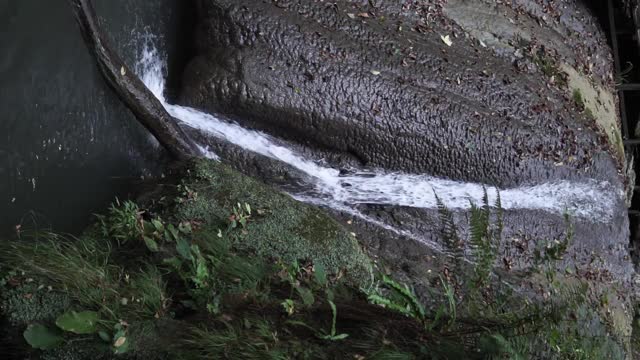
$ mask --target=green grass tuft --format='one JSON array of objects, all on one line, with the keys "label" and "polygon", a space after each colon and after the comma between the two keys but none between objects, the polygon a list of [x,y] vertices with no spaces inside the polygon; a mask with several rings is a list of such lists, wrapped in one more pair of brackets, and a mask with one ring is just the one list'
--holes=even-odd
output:
[{"label": "green grass tuft", "polygon": [[122,267],[110,262],[111,247],[109,241],[101,241],[90,238],[70,239],[55,236],[33,243],[26,241],[0,243],[0,259],[5,265],[24,272],[29,275],[46,281],[55,287],[66,291],[72,299],[81,306],[100,311],[103,318],[110,320],[152,318],[158,313],[162,313],[162,305],[166,300],[164,284],[157,269],[151,267],[133,272],[128,272]]}]

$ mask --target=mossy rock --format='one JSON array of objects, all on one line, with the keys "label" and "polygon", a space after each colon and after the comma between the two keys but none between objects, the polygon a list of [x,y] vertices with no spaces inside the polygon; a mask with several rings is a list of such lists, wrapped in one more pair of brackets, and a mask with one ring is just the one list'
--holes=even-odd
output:
[{"label": "mossy rock", "polygon": [[299,260],[310,260],[315,264],[322,264],[329,274],[343,273],[348,281],[355,285],[366,286],[372,282],[371,261],[361,248],[357,240],[341,225],[321,209],[302,203],[256,180],[244,175],[221,163],[207,160],[196,160],[186,172],[186,176],[182,180],[182,189],[190,189],[194,194],[187,198],[180,198],[175,208],[166,210],[166,217],[175,217],[177,221],[201,221],[206,231],[216,232],[227,228],[233,207],[239,204],[249,204],[252,209],[252,215],[246,227],[233,232],[234,244],[238,249],[253,251],[259,256],[280,259],[288,263]]},{"label": "mossy rock", "polygon": [[0,289],[0,294],[1,310],[12,324],[17,325],[24,325],[36,321],[47,321],[52,320],[57,316],[65,311],[71,304],[70,298],[66,294],[54,290],[50,290],[46,287],[35,282],[33,282],[14,287],[6,285]]}]

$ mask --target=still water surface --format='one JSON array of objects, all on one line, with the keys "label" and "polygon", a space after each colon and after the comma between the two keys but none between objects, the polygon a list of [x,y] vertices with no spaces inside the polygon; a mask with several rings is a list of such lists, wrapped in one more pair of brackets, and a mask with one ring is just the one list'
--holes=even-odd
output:
[{"label": "still water surface", "polygon": [[[0,0],[0,234],[10,233],[20,221],[29,222],[35,213],[39,225],[50,225],[60,231],[78,231],[89,221],[92,213],[101,210],[117,195],[124,196],[131,183],[144,175],[159,174],[164,153],[104,83],[86,49],[66,0]],[[160,44],[172,60],[186,58],[185,49],[178,46],[181,34],[177,29],[188,29],[189,16],[184,8],[186,2],[179,0],[138,1],[134,0],[95,0],[96,9],[121,55],[132,65],[146,34],[156,34],[155,44]]]}]

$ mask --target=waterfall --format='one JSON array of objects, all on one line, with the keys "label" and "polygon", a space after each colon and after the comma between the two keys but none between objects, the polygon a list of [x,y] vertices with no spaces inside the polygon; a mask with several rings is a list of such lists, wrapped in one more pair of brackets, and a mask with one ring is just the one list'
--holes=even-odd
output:
[{"label": "waterfall", "polygon": [[[191,108],[169,104],[164,96],[165,84],[165,63],[154,46],[148,42],[135,69],[145,84],[158,98],[170,114],[191,127],[255,153],[280,161],[308,175],[311,180],[308,186],[313,190],[300,194],[290,194],[299,200],[332,207],[365,218],[353,206],[360,204],[374,204],[395,205],[422,208],[433,208],[437,207],[436,194],[449,209],[469,209],[471,203],[480,204],[486,188],[491,204],[495,201],[498,189],[490,185],[456,181],[420,174],[411,174],[369,169],[356,169],[348,175],[341,174],[339,170],[322,165],[313,159],[309,159],[278,143],[273,137],[260,131],[248,130],[237,124]],[[565,213],[595,222],[608,222],[615,214],[616,205],[623,195],[622,189],[617,189],[609,183],[589,179],[579,182],[561,180],[547,183],[498,190],[503,209],[533,209],[561,215]],[[208,157],[217,158],[216,154],[208,152]]]}]

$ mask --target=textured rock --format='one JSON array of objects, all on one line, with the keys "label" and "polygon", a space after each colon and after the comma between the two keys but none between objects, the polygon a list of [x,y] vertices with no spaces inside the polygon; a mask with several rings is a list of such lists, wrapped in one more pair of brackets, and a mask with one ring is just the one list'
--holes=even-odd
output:
[{"label": "textured rock", "polygon": [[[549,78],[540,72],[522,73],[508,60],[483,47],[434,6],[407,4],[382,1],[375,8],[358,1],[337,1],[335,6],[313,1],[220,1],[199,1],[200,17],[197,39],[199,54],[191,63],[184,76],[182,102],[208,111],[228,114],[245,124],[300,143],[318,150],[349,154],[363,165],[430,174],[456,179],[508,186],[560,178],[577,179],[588,177],[619,183],[617,160],[607,152],[609,145],[590,118],[577,110],[565,90],[550,83]],[[440,38],[448,34],[453,43],[449,48]]]}]

